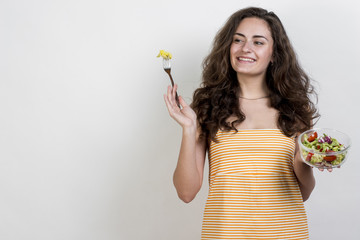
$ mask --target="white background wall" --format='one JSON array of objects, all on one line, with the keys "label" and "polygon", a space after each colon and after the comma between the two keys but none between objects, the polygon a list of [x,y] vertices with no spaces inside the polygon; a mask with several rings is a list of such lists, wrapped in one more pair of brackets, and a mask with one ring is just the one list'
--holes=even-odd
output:
[{"label": "white background wall", "polygon": [[208,189],[206,175],[202,190],[191,204],[185,204],[178,200],[172,181],[172,175],[176,162],[182,130],[168,115],[162,98],[169,81],[162,67],[161,59],[155,58],[161,48],[173,53],[173,77],[180,86],[179,92],[190,102],[193,92],[200,82],[202,61],[209,51],[215,33],[233,12],[247,6],[260,6],[274,11],[282,20],[304,67],[316,81],[319,94],[319,106],[322,116],[316,127],[331,127],[348,133],[353,141],[350,157],[343,167],[331,173],[316,171],[317,186],[306,205],[309,221],[311,239],[360,239],[360,192],[359,157],[356,152],[359,148],[359,94],[360,18],[357,1],[344,0],[340,1],[264,1],[188,1],[135,0],[127,2],[111,0],[32,0],[1,0],[0,5],[0,240],[63,240],[163,239],[168,240],[199,239],[203,209]]}]

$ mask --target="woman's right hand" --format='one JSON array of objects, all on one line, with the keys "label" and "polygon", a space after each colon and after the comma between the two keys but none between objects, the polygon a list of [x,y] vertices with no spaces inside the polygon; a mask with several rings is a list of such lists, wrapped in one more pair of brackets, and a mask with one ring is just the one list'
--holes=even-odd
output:
[{"label": "woman's right hand", "polygon": [[170,116],[175,120],[184,128],[192,128],[196,129],[196,114],[193,110],[184,100],[180,95],[179,98],[179,102],[181,106],[181,108],[177,105],[175,97],[176,95],[177,88],[177,84],[175,84],[173,88],[170,86],[168,86],[167,93],[168,94],[164,94],[164,99]]}]

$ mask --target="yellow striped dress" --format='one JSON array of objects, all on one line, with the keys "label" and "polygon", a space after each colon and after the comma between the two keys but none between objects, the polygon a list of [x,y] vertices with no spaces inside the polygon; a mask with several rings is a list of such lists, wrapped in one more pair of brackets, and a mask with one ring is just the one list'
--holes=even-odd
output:
[{"label": "yellow striped dress", "polygon": [[235,132],[218,131],[216,137],[218,142],[211,142],[209,151],[210,179],[209,195],[206,203],[203,220],[202,239],[309,239],[307,219],[301,194],[293,169],[293,163],[295,147],[295,139],[286,136],[278,129],[248,129]]}]

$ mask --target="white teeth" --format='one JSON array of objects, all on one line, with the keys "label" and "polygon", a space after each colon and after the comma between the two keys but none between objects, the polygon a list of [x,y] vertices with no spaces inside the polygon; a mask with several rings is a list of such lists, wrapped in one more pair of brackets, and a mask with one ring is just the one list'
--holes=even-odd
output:
[{"label": "white teeth", "polygon": [[238,60],[243,61],[251,62],[255,62],[255,60],[247,58],[243,58],[239,57]]}]

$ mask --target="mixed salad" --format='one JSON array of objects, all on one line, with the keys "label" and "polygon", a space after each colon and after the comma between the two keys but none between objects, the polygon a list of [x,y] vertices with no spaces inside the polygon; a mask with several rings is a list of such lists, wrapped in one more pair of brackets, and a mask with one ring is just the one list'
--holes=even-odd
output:
[{"label": "mixed salad", "polygon": [[[312,152],[307,151],[304,149],[302,149],[302,153],[306,161],[318,167],[325,166],[331,167],[339,165],[345,158],[346,153],[335,154],[335,153],[342,150],[346,147],[335,139],[329,136],[324,133],[323,136],[318,136],[317,132],[314,132],[309,136],[305,133],[302,144],[306,147],[313,150]],[[318,154],[320,153],[329,153],[327,154]],[[334,154],[330,154],[333,152]]]}]

